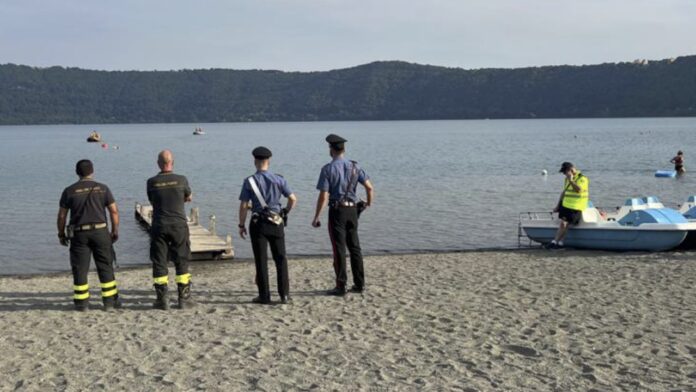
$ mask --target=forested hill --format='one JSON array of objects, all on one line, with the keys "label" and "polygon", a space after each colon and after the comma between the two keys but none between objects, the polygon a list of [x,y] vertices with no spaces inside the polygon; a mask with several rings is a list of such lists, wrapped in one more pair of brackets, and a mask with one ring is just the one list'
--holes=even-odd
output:
[{"label": "forested hill", "polygon": [[696,116],[696,55],[669,60],[638,63],[618,63],[584,66],[555,66],[512,69],[490,69],[468,70],[394,62],[377,62],[347,69],[309,73],[254,70],[226,70],[222,69],[167,71],[97,71],[58,67],[42,68],[13,65],[0,65],[0,124],[74,123],[218,122],[247,121],[444,119],[672,116]]}]

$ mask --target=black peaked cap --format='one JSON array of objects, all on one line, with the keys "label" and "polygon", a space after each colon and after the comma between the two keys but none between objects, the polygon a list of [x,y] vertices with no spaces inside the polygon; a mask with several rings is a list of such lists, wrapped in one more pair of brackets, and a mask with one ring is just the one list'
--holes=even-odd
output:
[{"label": "black peaked cap", "polygon": [[347,142],[348,141],[340,136],[334,134],[330,134],[326,137],[326,141],[330,144],[339,144]]},{"label": "black peaked cap", "polygon": [[272,155],[272,151],[267,148],[262,146],[258,146],[260,147],[256,147],[252,152],[252,155],[257,159],[267,159],[271,157]]}]

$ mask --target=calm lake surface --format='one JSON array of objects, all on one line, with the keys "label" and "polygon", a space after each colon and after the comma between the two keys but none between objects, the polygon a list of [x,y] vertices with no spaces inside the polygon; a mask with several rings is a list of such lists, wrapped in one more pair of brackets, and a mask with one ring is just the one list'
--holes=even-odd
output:
[{"label": "calm lake surface", "polygon": [[[696,155],[696,118],[612,119],[276,123],[14,126],[0,126],[0,199],[4,204],[0,218],[0,274],[14,274],[69,270],[68,250],[57,243],[55,220],[61,190],[76,180],[73,164],[84,157],[94,161],[97,180],[110,185],[121,211],[120,239],[115,248],[121,265],[148,263],[148,237],[132,217],[135,202],[146,202],[145,179],[157,173],[156,154],[165,147],[175,153],[175,171],[188,177],[195,197],[189,207],[199,207],[204,222],[209,214],[216,214],[219,234],[232,233],[237,258],[252,257],[250,242],[239,239],[236,229],[238,198],[243,179],[254,172],[251,150],[261,144],[273,150],[272,170],[285,176],[299,199],[286,231],[288,252],[292,255],[331,254],[325,223],[319,230],[310,226],[317,194],[315,187],[320,168],[330,160],[324,137],[331,132],[347,137],[347,156],[359,162],[371,177],[376,189],[376,205],[361,218],[361,241],[365,253],[433,251],[517,246],[518,212],[548,210],[556,204],[563,178],[557,171],[562,161],[572,161],[591,179],[590,198],[598,206],[617,206],[630,196],[657,195],[667,204],[678,204],[696,192],[696,163],[690,164]],[[668,161],[680,149],[685,150],[687,174],[677,179],[654,178],[654,170],[672,168]],[[97,129],[113,150],[84,142],[89,130]],[[202,126],[208,135],[192,136],[195,126]],[[548,178],[541,175],[543,168],[549,171]]]}]

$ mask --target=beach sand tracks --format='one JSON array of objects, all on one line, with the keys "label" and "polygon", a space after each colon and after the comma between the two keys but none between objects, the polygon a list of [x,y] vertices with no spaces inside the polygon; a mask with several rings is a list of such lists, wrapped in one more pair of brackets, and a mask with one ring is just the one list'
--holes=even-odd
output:
[{"label": "beach sand tracks", "polygon": [[[366,258],[367,292],[339,298],[322,295],[333,283],[330,259],[289,260],[293,305],[258,306],[248,303],[256,295],[252,263],[196,264],[192,273],[197,307],[189,311],[152,311],[151,275],[147,269],[126,269],[117,274],[126,309],[108,314],[95,310],[83,313],[71,312],[69,275],[1,279],[0,286],[0,342],[6,350],[0,365],[0,390],[249,390],[323,390],[340,389],[409,390],[425,389],[475,391],[516,390],[562,391],[571,390],[672,390],[693,391],[696,374],[696,312],[694,308],[696,263],[682,253],[649,255],[526,251],[377,256]],[[95,309],[100,303],[96,275],[89,275]]]}]

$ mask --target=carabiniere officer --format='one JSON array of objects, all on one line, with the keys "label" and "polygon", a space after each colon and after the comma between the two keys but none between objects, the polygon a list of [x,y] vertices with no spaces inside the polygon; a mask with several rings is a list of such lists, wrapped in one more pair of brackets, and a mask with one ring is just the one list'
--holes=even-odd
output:
[{"label": "carabiniere officer", "polygon": [[[345,144],[347,140],[335,134],[329,134],[326,139],[330,146],[329,151],[333,161],[322,168],[317,185],[319,192],[315,214],[312,226],[320,227],[320,215],[328,199],[329,211],[329,232],[333,250],[334,268],[336,275],[336,285],[334,289],[329,290],[327,294],[341,296],[346,294],[347,275],[346,266],[346,246],[349,251],[354,284],[350,291],[362,294],[365,285],[363,261],[358,234],[358,218],[361,211],[371,205],[374,197],[373,187],[366,172],[355,162],[345,158]],[[367,202],[360,201],[357,195],[357,187],[358,183],[362,184],[366,190],[367,196]]]},{"label": "carabiniere officer", "polygon": [[[113,245],[118,239],[119,217],[118,209],[110,189],[105,185],[93,180],[93,163],[85,159],[77,162],[75,171],[80,180],[64,189],[60,199],[60,206],[57,219],[58,236],[61,245],[70,246],[70,260],[74,284],[74,306],[77,311],[87,311],[89,300],[88,274],[91,256],[93,255],[99,277],[104,310],[108,311],[121,307],[112,263],[114,255]],[[111,221],[111,234],[107,228],[107,220],[105,209],[109,210]],[[68,212],[70,213],[70,222],[67,235],[65,231]]]},{"label": "carabiniere officer", "polygon": [[[267,250],[269,244],[276,267],[278,293],[282,304],[290,303],[289,292],[289,276],[285,246],[284,227],[287,221],[287,216],[297,202],[297,198],[290,189],[287,182],[282,176],[272,173],[269,169],[272,153],[267,147],[259,146],[252,151],[257,172],[244,180],[240,196],[239,219],[239,235],[243,240],[247,233],[245,226],[248,208],[250,201],[252,213],[249,228],[256,269],[256,281],[258,288],[259,296],[254,299],[253,303],[270,304],[271,300],[268,277]],[[288,199],[286,207],[282,208],[280,200],[282,195]]]}]

